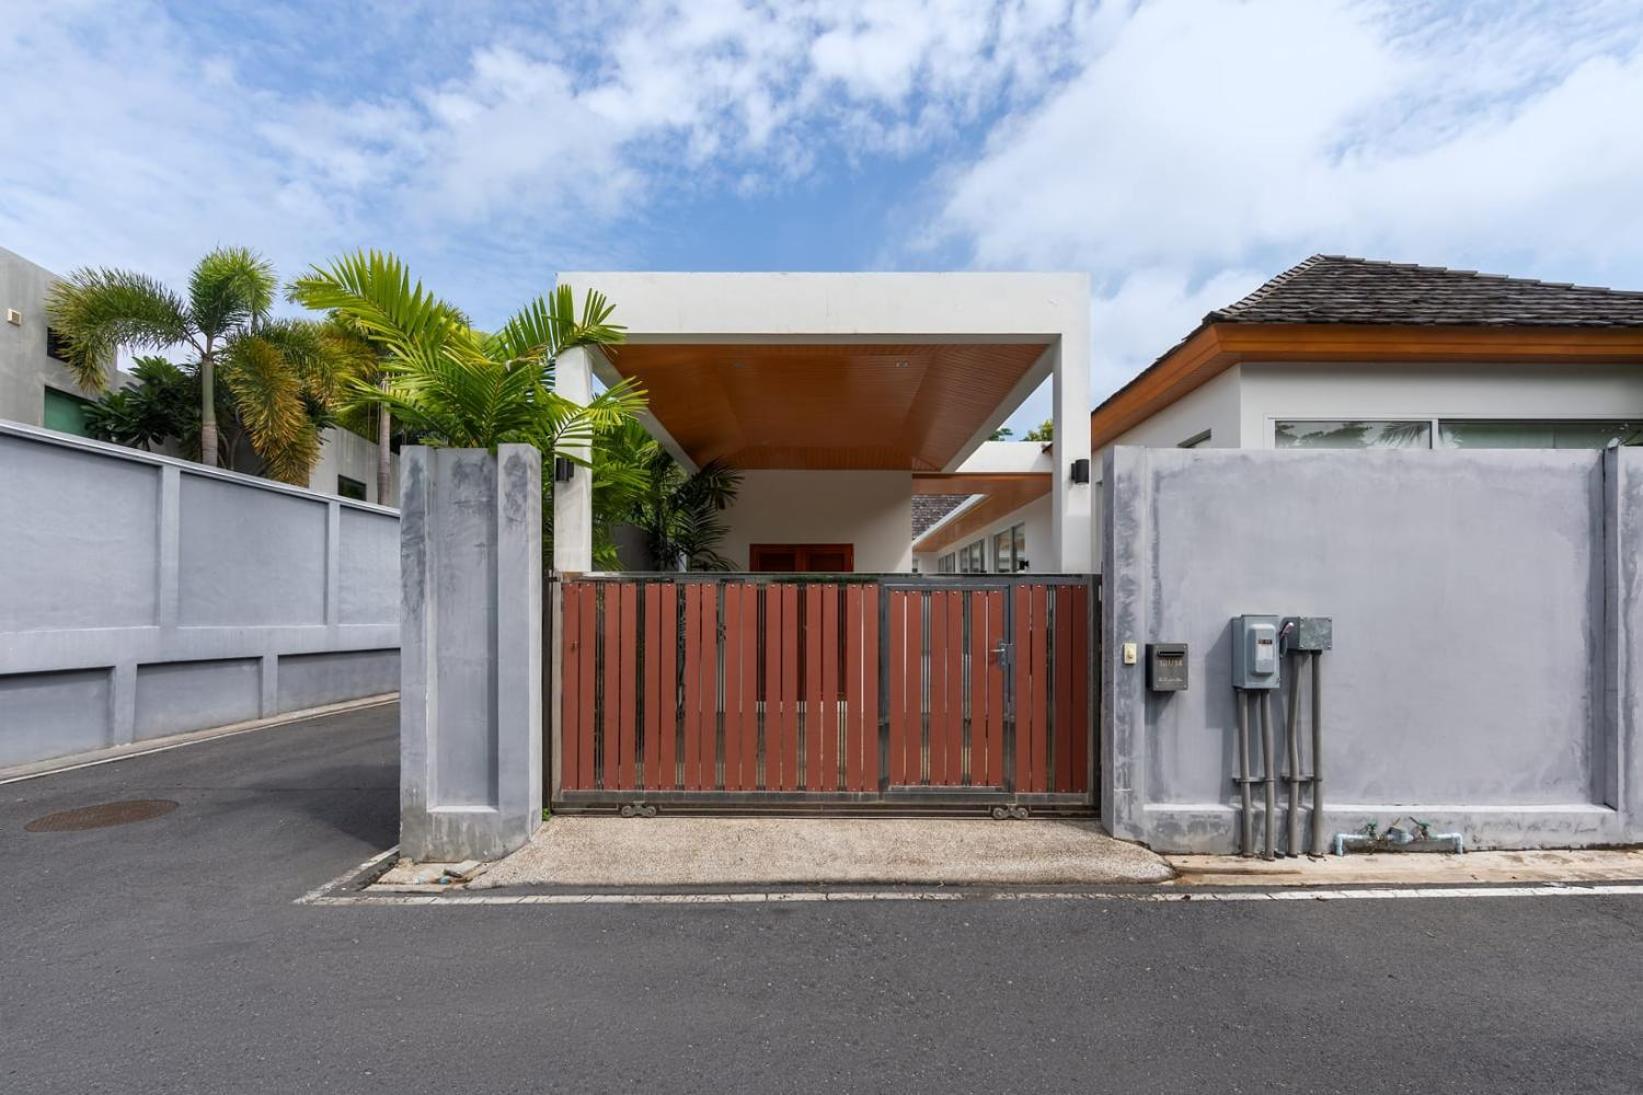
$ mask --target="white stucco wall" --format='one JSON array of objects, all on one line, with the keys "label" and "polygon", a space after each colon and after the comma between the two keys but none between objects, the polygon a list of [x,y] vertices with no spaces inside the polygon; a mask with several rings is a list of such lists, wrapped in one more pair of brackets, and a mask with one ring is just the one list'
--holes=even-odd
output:
[{"label": "white stucco wall", "polygon": [[[94,399],[98,393],[83,391],[65,366],[47,355],[47,323],[44,298],[57,275],[0,247],[0,419],[36,426],[42,425],[45,391],[48,387],[82,398]],[[111,385],[119,385],[125,377],[111,369],[108,374]],[[20,313],[20,322],[13,324],[8,319],[9,309]]]},{"label": "white stucco wall", "polygon": [[1283,419],[1420,419],[1425,418],[1584,419],[1627,419],[1643,417],[1643,368],[1627,365],[1547,364],[1509,364],[1245,363],[1239,370],[1239,429],[1243,448],[1272,448],[1274,422]]},{"label": "white stucco wall", "polygon": [[720,550],[740,570],[748,567],[750,543],[851,543],[854,548],[854,567],[857,572],[904,573],[911,570],[912,473],[891,471],[775,471],[745,471],[736,503],[726,514],[728,531]]}]

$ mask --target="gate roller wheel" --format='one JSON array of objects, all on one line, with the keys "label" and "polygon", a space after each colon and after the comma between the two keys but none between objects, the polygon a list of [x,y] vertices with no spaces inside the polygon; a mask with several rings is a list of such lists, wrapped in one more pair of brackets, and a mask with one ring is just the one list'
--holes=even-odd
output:
[{"label": "gate roller wheel", "polygon": [[995,806],[991,809],[991,815],[993,819],[1001,821],[1010,819],[1013,816],[1010,808],[1001,805]]}]

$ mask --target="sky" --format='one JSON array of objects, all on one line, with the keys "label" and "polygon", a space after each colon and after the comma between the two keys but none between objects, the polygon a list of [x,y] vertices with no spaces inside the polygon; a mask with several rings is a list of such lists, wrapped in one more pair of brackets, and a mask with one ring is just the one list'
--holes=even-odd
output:
[{"label": "sky", "polygon": [[[268,0],[0,0],[0,244],[60,273],[81,266],[132,266],[180,284],[194,259],[217,243],[255,246],[287,276],[360,246],[392,250],[482,326],[499,322],[565,270],[1075,270],[1092,275],[1093,397],[1097,402],[1219,308],[1314,252],[1338,253],[1643,290],[1643,0],[1144,0],[817,0],[503,4],[483,0],[275,3]],[[1039,392],[1011,419],[1018,432],[1049,414],[1048,392]]]}]

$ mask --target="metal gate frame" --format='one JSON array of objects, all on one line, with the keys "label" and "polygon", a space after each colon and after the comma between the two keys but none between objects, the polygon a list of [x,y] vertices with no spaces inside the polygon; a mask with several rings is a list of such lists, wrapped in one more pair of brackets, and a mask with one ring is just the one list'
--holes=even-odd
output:
[{"label": "metal gate frame", "polygon": [[[671,813],[878,815],[987,812],[999,806],[1023,806],[1038,814],[1057,816],[1093,816],[1098,813],[1100,628],[1100,575],[968,575],[600,572],[567,576],[547,575],[548,595],[544,597],[543,726],[548,739],[543,751],[545,800],[555,812],[611,812],[626,806],[653,805]],[[877,588],[877,790],[566,789],[562,785],[564,699],[559,670],[563,662],[564,581],[621,584],[669,583],[673,585],[742,583],[747,586],[871,585]],[[1007,778],[1003,786],[898,786],[890,784],[890,637],[888,622],[892,592],[1003,591],[1012,670],[1005,673],[1004,754]],[[1013,663],[1015,600],[1010,591],[1023,586],[1086,587],[1085,610],[1086,648],[1084,726],[1086,763],[1084,792],[1013,791],[1016,759],[1016,675]],[[724,711],[714,734],[722,740]],[[718,640],[723,643],[723,616],[720,612]]]}]

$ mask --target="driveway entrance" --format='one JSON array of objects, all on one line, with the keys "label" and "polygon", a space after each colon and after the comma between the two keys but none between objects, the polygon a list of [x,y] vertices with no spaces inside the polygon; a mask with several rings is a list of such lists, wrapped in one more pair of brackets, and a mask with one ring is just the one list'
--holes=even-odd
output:
[{"label": "driveway entrance", "polygon": [[1094,696],[1096,579],[1084,576],[921,578],[915,576],[693,575],[586,575],[559,583],[558,702],[548,744],[550,801],[555,810],[858,812],[973,812],[1089,815],[1095,811]]}]

